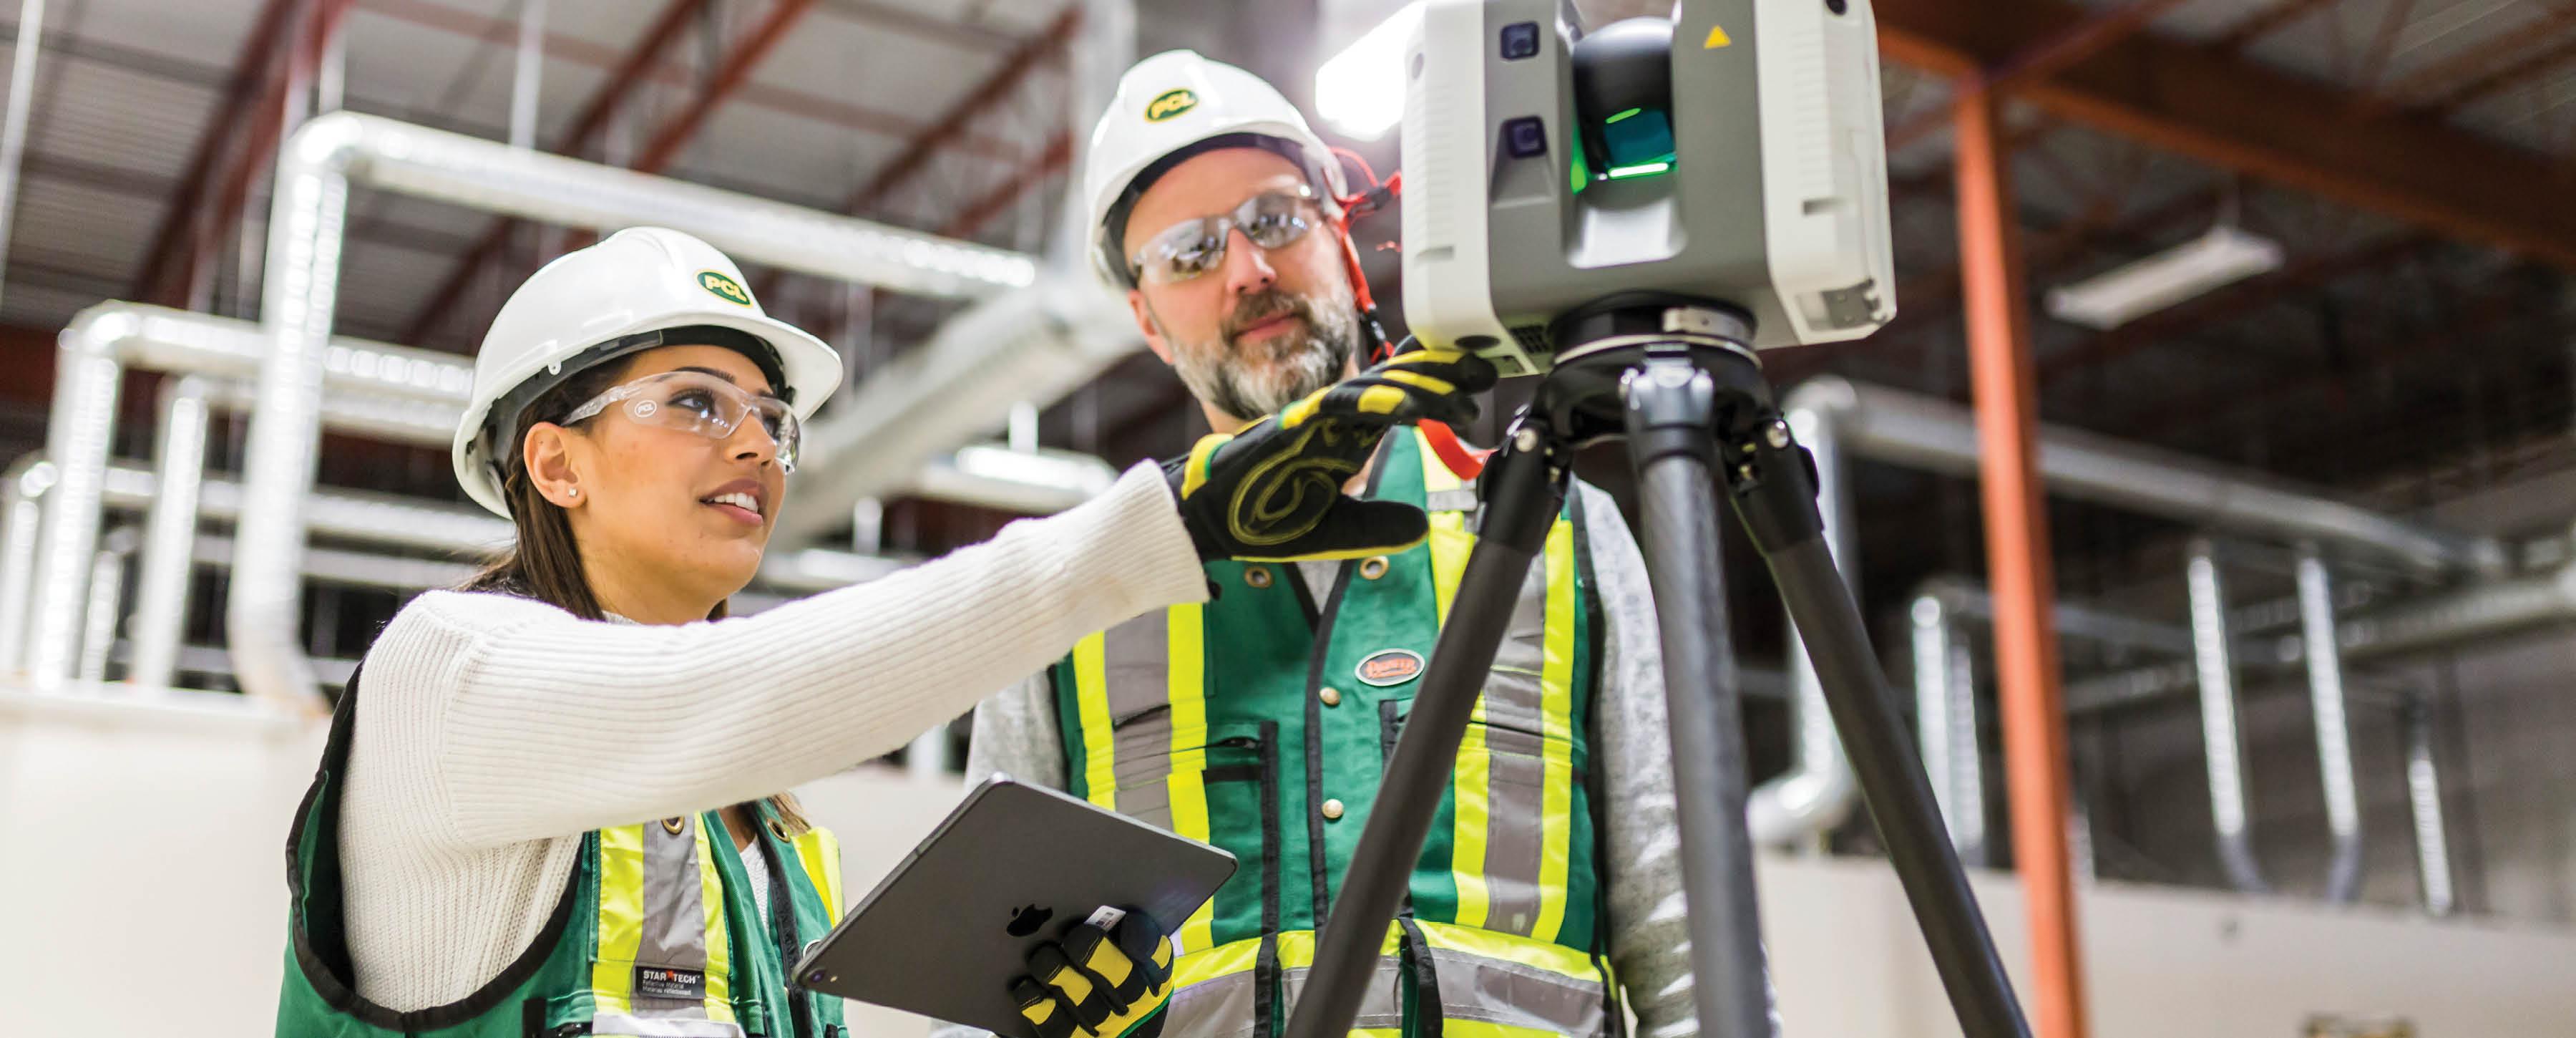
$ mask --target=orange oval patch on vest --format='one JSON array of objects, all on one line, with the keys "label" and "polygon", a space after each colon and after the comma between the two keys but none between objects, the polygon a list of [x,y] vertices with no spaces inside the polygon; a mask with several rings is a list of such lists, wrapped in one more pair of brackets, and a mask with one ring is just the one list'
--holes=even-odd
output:
[{"label": "orange oval patch on vest", "polygon": [[1386,687],[1404,683],[1418,677],[1425,668],[1424,658],[1420,654],[1404,649],[1386,649],[1365,658],[1355,668],[1357,680],[1375,687]]}]

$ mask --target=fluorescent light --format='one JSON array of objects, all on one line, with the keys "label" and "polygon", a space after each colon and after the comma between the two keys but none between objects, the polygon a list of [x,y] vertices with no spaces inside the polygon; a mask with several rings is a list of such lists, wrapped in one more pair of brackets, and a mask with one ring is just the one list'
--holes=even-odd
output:
[{"label": "fluorescent light", "polygon": [[2191,242],[2077,283],[2050,289],[2044,302],[2048,314],[2062,321],[2107,330],[2232,283],[2279,268],[2286,260],[2280,244],[2223,224]]},{"label": "fluorescent light", "polygon": [[1406,92],[1403,71],[1404,48],[1421,16],[1421,4],[1410,2],[1322,64],[1315,78],[1315,105],[1322,120],[1346,136],[1363,141],[1378,140],[1401,121]]},{"label": "fluorescent light", "polygon": [[1672,162],[1650,162],[1636,165],[1613,167],[1607,171],[1606,178],[1617,179],[1665,172],[1672,168]]}]

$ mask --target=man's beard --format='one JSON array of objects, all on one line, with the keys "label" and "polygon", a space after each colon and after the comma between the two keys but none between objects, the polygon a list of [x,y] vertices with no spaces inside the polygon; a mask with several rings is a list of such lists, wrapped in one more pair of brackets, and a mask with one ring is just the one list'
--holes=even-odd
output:
[{"label": "man's beard", "polygon": [[[1173,367],[1194,396],[1223,413],[1248,423],[1343,379],[1357,353],[1360,339],[1355,299],[1347,289],[1315,296],[1293,296],[1274,288],[1245,298],[1225,320],[1214,342],[1181,343],[1156,324],[1172,347]],[[1303,327],[1249,345],[1237,339],[1244,328],[1283,314],[1303,318]]]}]

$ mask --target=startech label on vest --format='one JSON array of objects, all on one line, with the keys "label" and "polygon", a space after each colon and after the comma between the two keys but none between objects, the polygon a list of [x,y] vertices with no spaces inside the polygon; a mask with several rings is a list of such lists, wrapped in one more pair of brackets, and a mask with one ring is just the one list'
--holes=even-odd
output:
[{"label": "startech label on vest", "polygon": [[701,1000],[705,998],[706,980],[704,971],[643,964],[637,964],[635,992],[649,997],[688,1000]]}]

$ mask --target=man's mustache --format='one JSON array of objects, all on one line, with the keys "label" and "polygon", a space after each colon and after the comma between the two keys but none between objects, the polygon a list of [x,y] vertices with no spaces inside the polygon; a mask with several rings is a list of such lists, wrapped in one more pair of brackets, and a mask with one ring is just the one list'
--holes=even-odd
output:
[{"label": "man's mustache", "polygon": [[1221,328],[1224,337],[1230,342],[1250,327],[1284,314],[1299,317],[1313,323],[1309,305],[1303,298],[1273,290],[1245,298],[1226,319]]}]

